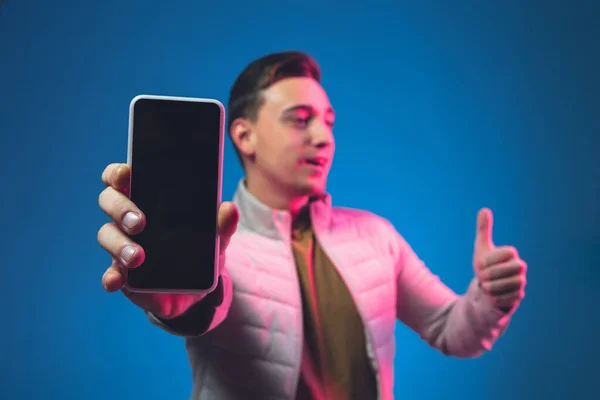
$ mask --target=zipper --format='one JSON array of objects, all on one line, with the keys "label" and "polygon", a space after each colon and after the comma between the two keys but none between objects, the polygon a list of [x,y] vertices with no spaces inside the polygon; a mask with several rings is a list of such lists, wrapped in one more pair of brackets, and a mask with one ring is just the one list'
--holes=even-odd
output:
[{"label": "zipper", "polygon": [[[296,283],[296,292],[295,296],[297,301],[298,311],[297,325],[299,326],[299,339],[296,345],[296,367],[295,369],[292,390],[289,397],[291,400],[295,400],[301,372],[301,367],[303,351],[304,336],[303,315],[304,311],[302,305],[302,296],[299,277],[298,278],[297,268],[295,263],[295,259],[292,247],[291,236],[291,224],[286,231],[289,230],[285,235],[282,234],[282,252],[287,255],[287,259],[291,261],[291,269],[293,278]],[[282,222],[282,216],[280,213],[277,217],[277,222],[281,224]]]},{"label": "zipper", "polygon": [[[318,365],[319,370],[319,374],[322,380],[325,399],[330,399],[329,393],[331,385],[329,375],[327,374],[326,361],[323,339],[322,316],[319,307],[319,303],[321,299],[317,296],[316,285],[314,262],[314,251],[316,239],[316,234],[314,238],[310,237],[310,246],[308,250],[309,258],[307,262],[308,264],[308,273],[310,285],[312,311],[314,313],[316,325],[314,328],[317,332],[317,348],[319,355],[320,365]],[[314,234],[314,229],[310,232]],[[302,330],[304,333],[304,326]]]},{"label": "zipper", "polygon": [[365,324],[365,336],[367,339],[366,348],[367,346],[367,352],[368,356],[371,361],[371,367],[374,371],[376,379],[377,389],[377,400],[381,400],[382,396],[381,384],[380,377],[379,368],[377,360],[375,351],[374,351],[372,343],[372,339],[370,333]]},{"label": "zipper", "polygon": [[[295,372],[295,376],[293,382],[293,390],[291,391],[290,398],[295,400],[300,377],[302,360],[302,348],[304,341],[303,311],[302,302],[302,298],[299,278],[297,275],[296,267],[293,261],[292,263],[296,284],[296,297],[299,311],[298,316],[297,323],[299,327],[299,339],[296,347],[297,355]],[[283,243],[287,253],[291,260],[294,260],[294,255],[291,248],[292,244],[284,241]]]},{"label": "zipper", "polygon": [[[382,392],[378,361],[377,356],[373,347],[373,340],[371,332],[369,331],[367,322],[362,312],[358,311],[364,328],[366,343],[366,349],[368,357],[371,361],[371,367],[375,374],[377,389],[377,399],[382,400]],[[314,232],[316,238],[319,242],[323,251],[333,262],[335,268],[348,289],[356,307],[358,308],[358,302],[353,291],[349,285],[347,280],[343,273],[339,269],[338,265],[341,265],[336,257],[332,257],[324,244],[320,239],[315,227]]]}]

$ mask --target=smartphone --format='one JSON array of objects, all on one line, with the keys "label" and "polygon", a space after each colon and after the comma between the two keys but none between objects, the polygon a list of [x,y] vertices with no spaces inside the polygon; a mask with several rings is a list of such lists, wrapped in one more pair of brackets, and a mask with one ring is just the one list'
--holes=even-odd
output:
[{"label": "smartphone", "polygon": [[194,294],[209,293],[215,289],[218,281],[219,239],[217,232],[217,212],[221,202],[224,128],[225,112],[222,103],[213,99],[144,95],[139,95],[131,100],[129,115],[128,161],[131,172],[129,197],[146,216],[146,225],[142,233],[131,237],[145,250],[145,259],[139,267],[125,270],[125,287],[131,292],[160,293],[185,293]]}]

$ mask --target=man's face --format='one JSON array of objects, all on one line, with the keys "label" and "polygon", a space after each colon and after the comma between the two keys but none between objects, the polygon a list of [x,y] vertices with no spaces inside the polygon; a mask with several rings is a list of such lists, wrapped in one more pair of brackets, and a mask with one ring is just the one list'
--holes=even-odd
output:
[{"label": "man's face", "polygon": [[289,78],[278,82],[263,92],[264,102],[253,125],[254,136],[254,162],[249,166],[268,180],[278,189],[285,190],[288,195],[296,196],[317,195],[324,192],[334,153],[334,140],[332,131],[335,115],[327,95],[321,85],[312,78]]}]

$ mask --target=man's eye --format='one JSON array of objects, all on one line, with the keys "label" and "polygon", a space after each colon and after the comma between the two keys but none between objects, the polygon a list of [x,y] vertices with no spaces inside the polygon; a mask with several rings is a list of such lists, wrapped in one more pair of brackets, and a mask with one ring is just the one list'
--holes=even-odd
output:
[{"label": "man's eye", "polygon": [[300,118],[302,117],[295,117],[291,119],[293,120],[292,121],[295,126],[299,128],[304,128],[308,125],[310,121],[310,117]]}]

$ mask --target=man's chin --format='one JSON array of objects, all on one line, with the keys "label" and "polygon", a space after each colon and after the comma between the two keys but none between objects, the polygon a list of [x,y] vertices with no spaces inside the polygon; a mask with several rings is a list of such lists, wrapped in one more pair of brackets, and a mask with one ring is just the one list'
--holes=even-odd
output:
[{"label": "man's chin", "polygon": [[300,182],[296,185],[295,189],[297,196],[303,196],[318,197],[324,195],[326,192],[326,181],[321,181],[307,180],[309,181]]}]

